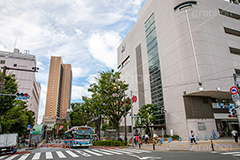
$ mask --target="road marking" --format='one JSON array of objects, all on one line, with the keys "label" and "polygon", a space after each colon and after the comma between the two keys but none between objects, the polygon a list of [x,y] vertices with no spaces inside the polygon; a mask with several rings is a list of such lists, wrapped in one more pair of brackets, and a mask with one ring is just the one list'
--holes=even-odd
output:
[{"label": "road marking", "polygon": [[143,150],[137,149],[123,149],[121,150],[127,151],[139,153],[144,153],[142,152],[147,153],[153,153],[150,151]]},{"label": "road marking", "polygon": [[114,155],[111,153],[105,152],[99,151],[101,150],[91,149],[91,151],[94,151],[99,153],[99,152],[106,155]]},{"label": "road marking", "polygon": [[224,153],[219,153],[224,155],[233,154],[240,154],[240,152],[228,152]]},{"label": "road marking", "polygon": [[2,159],[8,156],[1,156],[0,159]]},{"label": "road marking", "polygon": [[88,157],[92,156],[91,155],[82,151],[74,150],[76,152],[82,155],[83,156]]},{"label": "road marking", "polygon": [[129,155],[135,157],[141,160],[155,159],[161,159],[161,157],[140,157],[136,155]]},{"label": "road marking", "polygon": [[57,154],[59,158],[66,158],[66,156],[60,151],[56,151]]},{"label": "road marking", "polygon": [[234,156],[240,156],[240,154],[233,154],[235,155],[231,155]]},{"label": "road marking", "polygon": [[11,160],[19,155],[14,155],[9,157],[5,160]]},{"label": "road marking", "polygon": [[104,156],[102,154],[96,153],[89,150],[84,150],[84,152],[87,152],[94,155],[99,156]]},{"label": "road marking", "polygon": [[123,153],[116,152],[111,150],[100,149],[100,150],[111,153],[115,154],[122,155]]},{"label": "road marking", "polygon": [[51,152],[46,152],[46,159],[53,159],[53,157]]},{"label": "road marking", "polygon": [[73,157],[80,157],[77,155],[71,151],[66,151],[67,153]]},{"label": "road marking", "polygon": [[34,158],[33,156],[32,160],[38,159],[37,160],[40,158],[41,153],[35,153]]},{"label": "road marking", "polygon": [[122,150],[123,149],[115,149],[113,150],[121,153],[129,154],[133,154],[131,152]]},{"label": "road marking", "polygon": [[18,159],[19,160],[24,160],[31,154],[25,154]]}]

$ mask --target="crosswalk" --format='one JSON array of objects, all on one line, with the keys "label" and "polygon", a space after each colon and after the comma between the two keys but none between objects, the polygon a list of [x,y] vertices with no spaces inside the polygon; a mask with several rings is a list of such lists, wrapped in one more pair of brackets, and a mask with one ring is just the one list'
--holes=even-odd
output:
[{"label": "crosswalk", "polygon": [[235,157],[240,157],[240,152],[211,152],[214,153],[218,153],[222,155],[231,155]]},{"label": "crosswalk", "polygon": [[49,152],[41,152],[29,154],[17,155],[5,156],[1,156],[0,159],[7,160],[34,160],[45,159],[49,160],[54,159],[63,159],[83,157],[87,158],[89,157],[96,156],[100,157],[105,156],[111,156],[116,155],[120,156],[125,154],[129,155],[143,153],[151,153],[151,151],[142,150],[134,149],[72,149],[70,150],[59,151]]}]

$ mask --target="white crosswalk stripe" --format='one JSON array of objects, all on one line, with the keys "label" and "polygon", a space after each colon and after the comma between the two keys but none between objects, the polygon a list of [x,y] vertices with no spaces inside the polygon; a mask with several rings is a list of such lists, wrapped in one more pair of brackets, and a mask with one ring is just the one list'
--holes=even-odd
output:
[{"label": "white crosswalk stripe", "polygon": [[111,153],[121,155],[124,153],[121,153],[114,151],[107,149],[109,150],[101,149],[100,150]]},{"label": "white crosswalk stripe", "polygon": [[233,154],[233,156],[240,156],[240,154]]},{"label": "white crosswalk stripe", "polygon": [[21,156],[18,160],[24,160],[31,154],[25,154]]},{"label": "white crosswalk stripe", "polygon": [[127,154],[132,154],[130,151],[129,153],[130,149],[129,151],[125,151],[121,149],[113,149],[113,151],[114,151]]},{"label": "white crosswalk stripe", "polygon": [[51,152],[46,152],[46,159],[53,159],[53,157]]},{"label": "white crosswalk stripe", "polygon": [[240,154],[240,152],[227,152],[223,153],[219,153],[224,155],[235,154]]},{"label": "white crosswalk stripe", "polygon": [[2,159],[8,156],[1,156],[0,159]]},{"label": "white crosswalk stripe", "polygon": [[94,155],[99,156],[104,156],[102,154],[96,153],[89,150],[84,150],[84,152],[87,152]]},{"label": "white crosswalk stripe", "polygon": [[60,151],[56,151],[56,155],[57,154],[59,158],[66,158],[66,156]]},{"label": "white crosswalk stripe", "polygon": [[66,151],[67,153],[73,157],[80,157],[77,155],[71,151]]},{"label": "white crosswalk stripe", "polygon": [[33,160],[38,160],[40,157],[41,153],[35,153],[35,154],[32,159]]},{"label": "white crosswalk stripe", "polygon": [[91,151],[94,151],[99,153],[99,152],[106,155],[112,155],[114,154],[110,153],[98,150],[95,149],[91,149]]},{"label": "white crosswalk stripe", "polygon": [[151,153],[151,151],[142,150],[138,149],[123,149],[121,150],[128,151],[136,153]]},{"label": "white crosswalk stripe", "polygon": [[19,155],[14,155],[9,157],[5,160],[11,160],[18,156]]},{"label": "white crosswalk stripe", "polygon": [[83,156],[87,157],[91,157],[91,155],[82,151],[77,150],[73,150],[76,152],[82,155]]}]

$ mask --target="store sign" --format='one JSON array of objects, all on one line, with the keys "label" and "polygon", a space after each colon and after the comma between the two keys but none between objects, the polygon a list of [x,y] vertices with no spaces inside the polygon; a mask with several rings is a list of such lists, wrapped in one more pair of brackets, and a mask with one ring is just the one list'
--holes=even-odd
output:
[{"label": "store sign", "polygon": [[206,130],[206,126],[204,122],[197,122],[198,126],[198,130]]}]

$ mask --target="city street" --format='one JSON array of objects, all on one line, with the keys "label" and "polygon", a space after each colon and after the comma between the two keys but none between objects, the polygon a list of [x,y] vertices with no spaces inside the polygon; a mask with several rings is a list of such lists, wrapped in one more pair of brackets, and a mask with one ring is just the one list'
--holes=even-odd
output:
[{"label": "city street", "polygon": [[191,159],[198,160],[206,159],[217,160],[233,160],[240,159],[240,151],[222,152],[185,152],[179,151],[171,152],[164,152],[144,150],[135,149],[127,148],[122,149],[116,148],[109,148],[109,149],[100,147],[102,148],[84,148],[74,149],[68,150],[70,149],[54,148],[39,148],[31,151],[33,153],[26,154],[4,155],[0,157],[0,159],[9,160],[35,160],[40,159],[38,160],[53,159],[59,160],[66,159],[72,160],[81,159],[85,159],[100,160],[98,159],[106,160],[110,159],[119,160],[138,160],[136,159],[144,160],[148,160],[146,159],[153,160],[155,159],[176,160],[182,159],[187,160],[193,160]]}]

